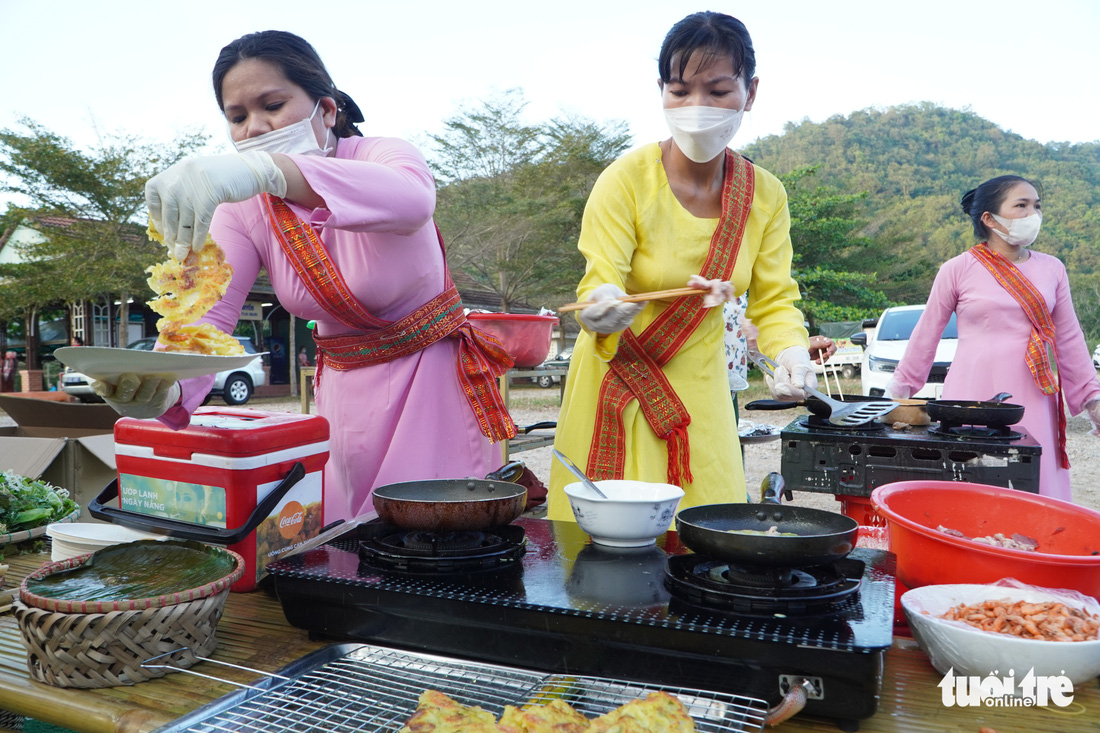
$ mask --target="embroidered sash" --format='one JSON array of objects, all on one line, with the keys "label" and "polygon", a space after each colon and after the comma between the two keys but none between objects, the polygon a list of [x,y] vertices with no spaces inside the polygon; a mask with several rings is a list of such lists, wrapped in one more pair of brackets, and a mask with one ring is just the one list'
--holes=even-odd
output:
[{"label": "embroidered sash", "polygon": [[[663,367],[675,356],[702,322],[707,312],[700,298],[683,298],[673,302],[638,336],[629,328],[621,334],[618,350],[601,385],[595,425],[587,463],[587,474],[594,479],[623,478],[625,461],[625,429],[623,423],[623,411],[635,399],[654,433],[666,442],[668,457],[667,477],[669,483],[679,486],[692,482],[687,428],[692,419],[663,371]],[[751,208],[754,188],[754,170],[751,163],[735,152],[726,150],[721,216],[700,274],[707,279],[731,279],[737,255]]]},{"label": "embroidered sash", "polygon": [[[445,291],[399,320],[389,321],[373,316],[354,297],[313,228],[301,220],[282,199],[265,195],[267,212],[282,249],[310,294],[337,320],[361,333],[329,337],[313,334],[318,351],[315,387],[320,388],[322,372],[325,366],[338,370],[348,370],[387,362],[416,352],[445,337],[459,339],[457,376],[481,431],[494,442],[514,437],[517,432],[495,380],[513,366],[513,361],[496,337],[472,327],[466,318],[457,289],[445,268]],[[437,235],[442,250],[443,242],[437,227]]]},{"label": "embroidered sash", "polygon": [[1033,326],[1025,354],[1025,359],[1037,387],[1046,395],[1056,395],[1059,418],[1058,433],[1059,459],[1063,468],[1070,468],[1066,446],[1066,417],[1060,377],[1056,372],[1057,354],[1054,323],[1042,295],[1018,268],[983,242],[973,247],[970,251],[998,282],[1019,304]]}]

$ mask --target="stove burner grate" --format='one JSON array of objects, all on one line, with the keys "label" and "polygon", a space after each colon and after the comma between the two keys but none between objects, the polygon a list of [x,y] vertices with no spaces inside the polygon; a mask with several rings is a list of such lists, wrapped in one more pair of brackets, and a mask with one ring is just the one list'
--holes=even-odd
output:
[{"label": "stove burner grate", "polygon": [[945,423],[941,423],[928,428],[928,434],[967,440],[988,440],[1011,441],[1021,439],[1024,435],[1007,427],[998,426],[960,425]]},{"label": "stove burner grate", "polygon": [[885,430],[885,424],[876,420],[853,425],[836,425],[829,422],[827,418],[815,415],[809,415],[799,419],[799,424],[813,431],[817,430],[841,433],[876,433]]},{"label": "stove burner grate", "polygon": [[422,531],[407,531],[385,536],[378,539],[379,544],[402,552],[430,557],[460,556],[479,553],[483,550],[490,550],[505,541],[501,537],[477,531],[460,531],[439,533]]},{"label": "stove burner grate", "polygon": [[438,533],[390,528],[376,529],[367,537],[359,542],[359,558],[366,564],[379,569],[418,574],[445,574],[457,572],[491,570],[518,566],[516,562],[526,552],[525,531],[519,526],[506,526],[487,531],[461,531]]},{"label": "stove burner grate", "polygon": [[800,615],[836,613],[849,610],[844,602],[853,597],[859,589],[864,566],[859,560],[843,559],[834,564],[799,568],[772,568],[735,565],[703,556],[690,554],[670,557],[666,569],[665,583],[674,599],[698,611],[715,611],[736,614],[761,615]]}]

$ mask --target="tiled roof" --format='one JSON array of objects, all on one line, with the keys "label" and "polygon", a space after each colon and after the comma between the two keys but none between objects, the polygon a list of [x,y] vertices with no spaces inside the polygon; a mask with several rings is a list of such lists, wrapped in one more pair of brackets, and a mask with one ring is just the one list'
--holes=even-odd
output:
[{"label": "tiled roof", "polygon": [[[29,226],[34,229],[36,225],[46,228],[66,229],[79,221],[95,222],[98,220],[57,216],[35,216],[28,219]],[[150,241],[143,230],[136,223],[131,230],[122,232],[121,239],[137,244],[146,243]]]}]

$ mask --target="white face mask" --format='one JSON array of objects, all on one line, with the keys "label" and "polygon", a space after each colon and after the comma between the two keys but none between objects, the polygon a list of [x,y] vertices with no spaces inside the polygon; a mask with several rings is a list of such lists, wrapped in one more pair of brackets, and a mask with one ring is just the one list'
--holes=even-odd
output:
[{"label": "white face mask", "polygon": [[991,213],[994,219],[1000,224],[1007,229],[1007,233],[997,232],[1000,237],[1010,245],[1028,247],[1035,241],[1040,230],[1042,217],[1041,213],[1036,213],[1019,219],[1007,219]]},{"label": "white face mask", "polygon": [[[333,148],[329,147],[322,148],[318,145],[312,122],[319,107],[319,99],[313,111],[309,117],[291,125],[234,143],[236,150],[241,153],[249,151],[261,150],[271,153],[326,156]],[[327,145],[330,130],[326,127],[325,140]]]},{"label": "white face mask", "polygon": [[667,123],[673,138],[680,150],[692,161],[702,163],[712,160],[725,150],[739,128],[744,111],[704,106],[686,106],[688,107],[668,108],[664,110]]}]

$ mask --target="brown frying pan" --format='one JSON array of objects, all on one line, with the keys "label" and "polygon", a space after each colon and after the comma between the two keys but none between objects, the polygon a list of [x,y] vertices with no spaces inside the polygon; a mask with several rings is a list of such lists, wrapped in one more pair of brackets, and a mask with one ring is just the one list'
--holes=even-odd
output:
[{"label": "brown frying pan", "polygon": [[512,462],[488,475],[485,479],[445,479],[404,482],[377,487],[372,493],[374,508],[383,522],[402,529],[437,532],[467,530],[482,530],[509,524],[520,516],[526,504],[526,488],[513,482],[522,475],[524,463]]}]

